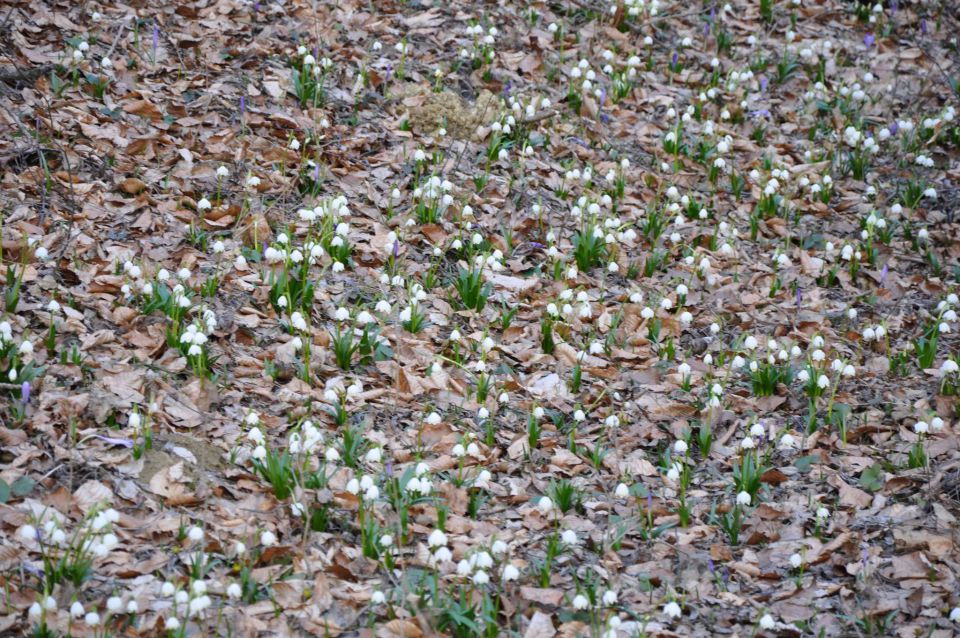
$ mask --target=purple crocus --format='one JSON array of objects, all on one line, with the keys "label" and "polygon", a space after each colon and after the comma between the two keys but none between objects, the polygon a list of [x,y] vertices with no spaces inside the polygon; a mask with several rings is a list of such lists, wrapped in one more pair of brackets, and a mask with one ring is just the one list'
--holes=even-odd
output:
[{"label": "purple crocus", "polygon": [[867,49],[871,49],[875,41],[875,36],[871,33],[869,33],[864,36],[863,41]]},{"label": "purple crocus", "polygon": [[921,34],[925,36],[927,35],[927,23],[925,18],[920,21]]},{"label": "purple crocus", "polygon": [[674,69],[677,67],[678,61],[678,53],[674,52],[671,59],[671,65]]},{"label": "purple crocus", "polygon": [[898,2],[897,0],[893,0],[890,5],[890,17],[892,18],[896,15],[898,8]]},{"label": "purple crocus", "polygon": [[646,501],[647,499],[647,506],[648,512],[652,512],[653,500],[652,493],[648,491]]},{"label": "purple crocus", "polygon": [[111,445],[115,445],[124,447],[130,449],[134,447],[134,441],[127,438],[123,438],[109,437],[98,435],[94,435],[94,437],[107,443]]},{"label": "purple crocus", "polygon": [[893,121],[889,126],[888,128],[892,136],[897,134],[898,132],[899,126],[897,121]]},{"label": "purple crocus", "polygon": [[399,243],[397,239],[395,239],[393,245],[393,256],[395,260],[398,257],[399,253]]},{"label": "purple crocus", "polygon": [[242,118],[245,112],[245,95],[241,95],[240,97],[239,104],[239,111],[241,118]]},{"label": "purple crocus", "polygon": [[768,84],[768,78],[765,76],[761,76],[760,80],[759,78],[759,83],[761,91],[764,92],[767,90]]},{"label": "purple crocus", "polygon": [[599,99],[599,106],[602,108],[605,102],[606,94],[606,89],[601,87],[601,91]]},{"label": "purple crocus", "polygon": [[888,264],[884,264],[880,274],[880,287],[884,286],[887,277],[889,273],[889,269]]},{"label": "purple crocus", "polygon": [[23,381],[21,388],[21,403],[25,406],[29,401],[31,390],[31,385],[29,381]]}]

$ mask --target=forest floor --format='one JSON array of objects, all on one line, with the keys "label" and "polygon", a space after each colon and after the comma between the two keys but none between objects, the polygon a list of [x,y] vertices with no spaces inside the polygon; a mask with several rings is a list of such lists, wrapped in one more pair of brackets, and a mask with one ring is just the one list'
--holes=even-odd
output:
[{"label": "forest floor", "polygon": [[461,2],[203,0],[123,4],[38,0],[0,5],[0,282],[4,286],[0,333],[0,634],[37,636],[521,636],[525,638],[661,636],[954,636],[960,621],[958,573],[960,288],[960,11],[949,0],[870,4],[825,0]]}]

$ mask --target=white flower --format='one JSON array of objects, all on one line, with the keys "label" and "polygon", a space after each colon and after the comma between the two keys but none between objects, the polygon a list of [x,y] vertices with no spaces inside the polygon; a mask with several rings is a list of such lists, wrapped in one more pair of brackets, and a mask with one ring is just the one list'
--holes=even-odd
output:
[{"label": "white flower", "polygon": [[688,449],[688,444],[683,440],[677,440],[674,445],[674,451],[678,454],[683,455],[687,453]]},{"label": "white flower", "polygon": [[446,545],[447,541],[447,537],[443,531],[438,529],[435,529],[428,538],[428,546],[432,548],[442,547]]},{"label": "white flower", "polygon": [[386,598],[383,592],[377,590],[372,593],[370,600],[371,604],[382,604],[386,602]]},{"label": "white flower", "polygon": [[574,597],[572,602],[574,609],[578,610],[582,610],[587,609],[589,605],[589,601],[585,595],[579,594]]},{"label": "white flower", "polygon": [[913,427],[915,433],[920,434],[927,434],[929,431],[929,425],[924,421],[917,421]]},{"label": "white flower", "polygon": [[802,556],[798,553],[793,553],[789,558],[789,562],[792,568],[798,569],[803,565],[803,560]]},{"label": "white flower", "polygon": [[678,603],[672,600],[663,607],[663,613],[669,618],[675,619],[681,617],[682,613],[682,609]]},{"label": "white flower", "polygon": [[518,580],[520,574],[518,568],[512,564],[508,564],[504,565],[502,572],[502,579],[506,582]]},{"label": "white flower", "polygon": [[610,606],[615,605],[618,599],[618,596],[616,592],[612,590],[607,590],[603,595],[602,600],[605,605]]},{"label": "white flower", "polygon": [[242,590],[241,586],[237,583],[232,583],[227,587],[226,592],[230,599],[236,600],[240,598],[242,594]]},{"label": "white flower", "polygon": [[202,528],[197,526],[194,526],[189,529],[188,534],[188,538],[193,542],[199,542],[203,540],[204,536],[204,532]]},{"label": "white flower", "polygon": [[275,534],[268,530],[262,533],[260,537],[260,541],[263,546],[268,547],[272,546],[277,542],[277,538]]},{"label": "white flower", "polygon": [[949,617],[950,621],[955,622],[960,622],[960,607],[956,607],[951,610]]},{"label": "white flower", "polygon": [[774,628],[776,623],[773,617],[769,614],[764,614],[759,621],[759,627],[764,630],[770,630]]},{"label": "white flower", "polygon": [[85,611],[83,605],[78,601],[74,601],[71,606],[69,611],[70,615],[74,618],[78,618],[84,615]]},{"label": "white flower", "polygon": [[548,496],[544,496],[539,499],[537,506],[539,510],[543,514],[548,514],[552,511],[553,507],[553,502]]},{"label": "white flower", "polygon": [[780,444],[779,446],[781,450],[791,450],[797,446],[797,441],[792,434],[784,434],[780,439]]},{"label": "white flower", "polygon": [[576,534],[573,530],[568,530],[563,531],[561,535],[561,539],[564,544],[569,545],[578,545],[579,540]]},{"label": "white flower", "polygon": [[737,494],[736,501],[738,505],[750,505],[752,498],[749,492],[742,491]]},{"label": "white flower", "polygon": [[623,483],[619,483],[615,490],[615,496],[622,499],[629,497],[629,487]]}]

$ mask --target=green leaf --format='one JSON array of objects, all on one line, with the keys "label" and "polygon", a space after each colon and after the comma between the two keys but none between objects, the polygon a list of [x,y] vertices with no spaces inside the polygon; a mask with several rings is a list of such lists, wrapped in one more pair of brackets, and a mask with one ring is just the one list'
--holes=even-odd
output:
[{"label": "green leaf", "polygon": [[861,487],[868,491],[875,492],[881,489],[884,484],[884,472],[881,464],[874,464],[862,472],[859,480]]},{"label": "green leaf", "polygon": [[11,496],[11,491],[9,485],[4,481],[0,478],[0,503],[4,503],[8,502]]},{"label": "green leaf", "polygon": [[22,476],[13,483],[10,488],[13,495],[19,497],[24,496],[31,492],[36,484],[32,479],[26,476]]},{"label": "green leaf", "polygon": [[808,455],[810,456],[799,457],[794,463],[800,473],[807,473],[812,469],[813,465],[817,463],[821,460],[819,455]]}]

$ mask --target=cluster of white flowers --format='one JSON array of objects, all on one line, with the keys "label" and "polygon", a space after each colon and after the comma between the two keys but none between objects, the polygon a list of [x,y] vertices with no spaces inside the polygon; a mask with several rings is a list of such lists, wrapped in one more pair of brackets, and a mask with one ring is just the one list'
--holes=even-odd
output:
[{"label": "cluster of white flowers", "polygon": [[119,539],[112,531],[113,525],[119,521],[119,514],[113,507],[94,511],[80,522],[71,534],[65,518],[48,510],[35,523],[22,526],[19,531],[20,539],[31,548],[38,548],[44,555],[45,560],[62,561],[66,564],[90,558],[103,558],[119,545]]}]

